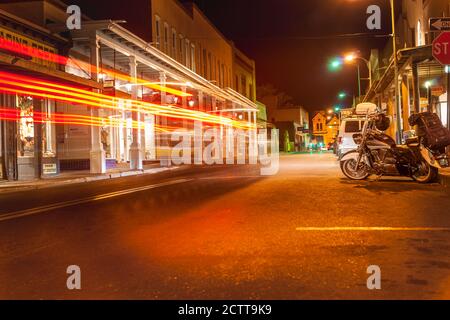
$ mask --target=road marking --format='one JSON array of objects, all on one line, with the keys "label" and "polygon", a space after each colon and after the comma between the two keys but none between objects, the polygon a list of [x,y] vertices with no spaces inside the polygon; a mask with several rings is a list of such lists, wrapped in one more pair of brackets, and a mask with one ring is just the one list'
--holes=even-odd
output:
[{"label": "road marking", "polygon": [[298,231],[450,231],[450,227],[300,227],[295,229]]},{"label": "road marking", "polygon": [[0,214],[0,222],[18,218],[32,215],[53,210],[72,206],[87,203],[121,196],[125,195],[144,191],[152,189],[184,183],[189,182],[194,180],[192,179],[180,179],[141,187],[117,191],[105,194],[97,195],[79,199],[56,203],[49,205],[17,211],[8,213]]}]

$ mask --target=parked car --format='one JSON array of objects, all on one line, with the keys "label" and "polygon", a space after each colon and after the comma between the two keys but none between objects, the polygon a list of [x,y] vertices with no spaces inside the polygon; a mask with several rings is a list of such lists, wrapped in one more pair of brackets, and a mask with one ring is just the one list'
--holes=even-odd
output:
[{"label": "parked car", "polygon": [[342,120],[337,139],[337,155],[339,159],[346,153],[349,151],[355,150],[357,147],[356,143],[354,142],[353,135],[361,132],[365,122],[364,118],[360,117],[353,117],[347,118]]}]

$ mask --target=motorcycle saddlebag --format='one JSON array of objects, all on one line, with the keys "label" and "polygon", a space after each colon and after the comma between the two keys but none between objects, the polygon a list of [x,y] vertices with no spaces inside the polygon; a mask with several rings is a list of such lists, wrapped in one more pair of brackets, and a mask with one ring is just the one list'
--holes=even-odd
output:
[{"label": "motorcycle saddlebag", "polygon": [[450,145],[450,131],[442,125],[442,123],[437,114],[428,112],[423,113],[415,114],[409,118],[409,122],[411,126],[417,126],[416,132],[418,136],[423,138],[424,145],[429,148],[433,150],[437,150],[445,147]]}]

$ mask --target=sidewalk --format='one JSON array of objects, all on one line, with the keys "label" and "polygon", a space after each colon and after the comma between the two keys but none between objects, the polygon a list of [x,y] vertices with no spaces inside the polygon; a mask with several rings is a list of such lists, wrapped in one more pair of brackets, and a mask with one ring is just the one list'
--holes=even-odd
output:
[{"label": "sidewalk", "polygon": [[36,189],[41,189],[61,185],[65,185],[89,182],[127,177],[141,175],[154,174],[176,169],[179,167],[161,167],[159,163],[149,165],[145,165],[143,170],[131,170],[125,166],[124,166],[109,170],[104,174],[92,174],[88,171],[82,171],[64,172],[58,175],[58,176],[32,180],[30,181],[0,181],[0,193],[14,192],[23,190]]},{"label": "sidewalk", "polygon": [[439,172],[439,182],[443,185],[448,187],[449,185],[450,187],[450,168],[445,168],[447,169],[441,169]]}]

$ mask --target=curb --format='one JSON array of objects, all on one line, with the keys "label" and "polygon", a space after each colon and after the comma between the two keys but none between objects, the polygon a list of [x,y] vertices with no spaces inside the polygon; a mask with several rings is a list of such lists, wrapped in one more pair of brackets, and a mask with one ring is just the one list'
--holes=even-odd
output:
[{"label": "curb", "polygon": [[76,178],[72,179],[56,181],[52,181],[51,179],[46,179],[47,183],[44,183],[36,185],[21,185],[16,187],[14,186],[9,186],[5,188],[0,188],[0,194],[16,192],[28,190],[32,190],[43,189],[53,187],[60,185],[67,185],[108,180],[120,178],[125,177],[130,177],[142,175],[149,175],[178,169],[179,167],[173,166],[175,167],[156,168],[150,169],[119,172],[94,176]]}]

